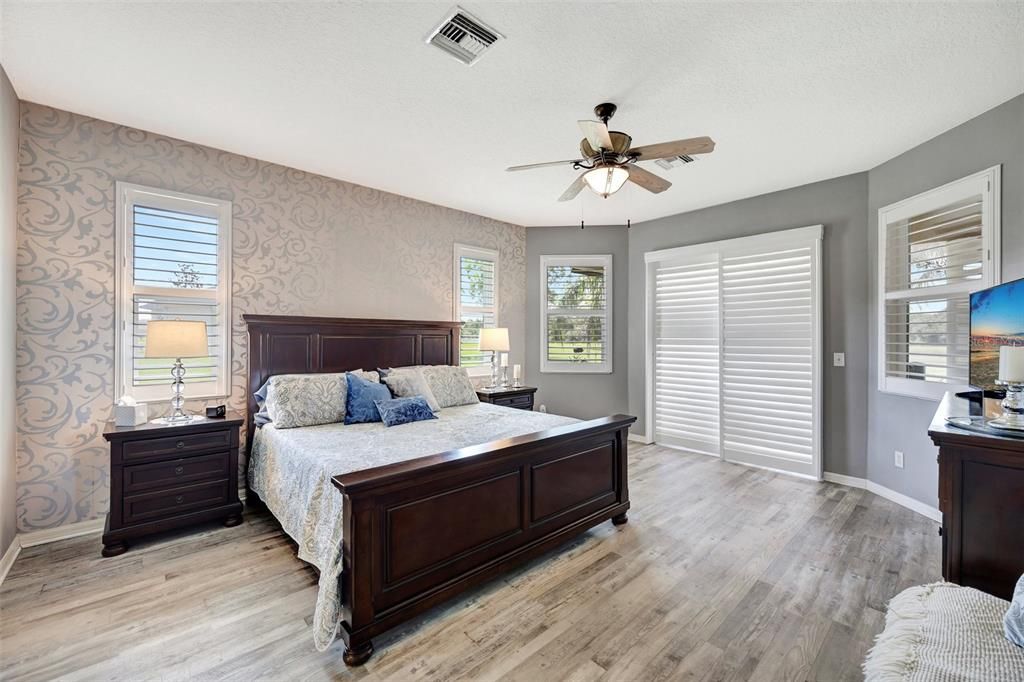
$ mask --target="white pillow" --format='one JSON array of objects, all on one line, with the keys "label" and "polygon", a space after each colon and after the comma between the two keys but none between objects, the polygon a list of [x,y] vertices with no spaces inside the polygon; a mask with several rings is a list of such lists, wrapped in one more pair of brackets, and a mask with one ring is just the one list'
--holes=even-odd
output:
[{"label": "white pillow", "polygon": [[419,367],[403,367],[405,368],[390,369],[383,381],[395,396],[400,398],[418,396],[423,397],[433,412],[438,412],[441,408],[422,372]]},{"label": "white pillow", "polygon": [[422,367],[421,371],[432,392],[441,408],[470,404],[479,403],[479,398],[465,368],[454,366],[436,365]]}]

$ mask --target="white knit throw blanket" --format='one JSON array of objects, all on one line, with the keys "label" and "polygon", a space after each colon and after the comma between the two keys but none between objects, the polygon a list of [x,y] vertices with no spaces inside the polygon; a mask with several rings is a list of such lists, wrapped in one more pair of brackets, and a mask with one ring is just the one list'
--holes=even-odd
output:
[{"label": "white knit throw blanket", "polygon": [[1010,603],[981,591],[948,583],[940,582],[906,589],[891,600],[888,607],[885,629],[878,636],[864,663],[863,668],[867,682],[941,682],[967,681],[990,682],[1019,682],[1024,680],[1024,651],[1004,638],[1002,618]]}]

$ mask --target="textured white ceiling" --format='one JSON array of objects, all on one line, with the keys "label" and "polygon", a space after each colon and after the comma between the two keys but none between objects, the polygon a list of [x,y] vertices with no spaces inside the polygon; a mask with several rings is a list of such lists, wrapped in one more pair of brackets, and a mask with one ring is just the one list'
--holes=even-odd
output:
[{"label": "textured white ceiling", "polygon": [[[3,1],[0,17],[0,60],[22,98],[520,224],[610,223],[650,219],[867,169],[1024,91],[1024,3],[617,3],[595,2],[499,3],[468,1],[462,5],[508,36],[472,68],[423,43],[427,33],[452,6],[449,2],[283,3],[71,3]],[[632,134],[636,145],[707,134],[719,143],[716,151],[695,164],[665,172],[649,162],[646,167],[669,178],[675,186],[657,197],[632,186],[605,201],[585,191],[568,205],[555,201],[575,175],[568,167],[507,174],[505,166],[574,157],[580,135],[574,121],[591,117],[592,106],[607,99],[620,105],[612,127]]]}]

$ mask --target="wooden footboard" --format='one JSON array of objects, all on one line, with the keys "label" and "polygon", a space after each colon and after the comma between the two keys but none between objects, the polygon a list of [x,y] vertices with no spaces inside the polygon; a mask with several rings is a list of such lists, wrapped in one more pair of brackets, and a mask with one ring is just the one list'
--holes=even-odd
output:
[{"label": "wooden footboard", "polygon": [[341,634],[346,644],[345,660],[350,666],[364,663],[373,652],[371,638],[463,591],[551,549],[604,520],[625,523],[629,502],[627,480],[627,433],[636,417],[617,415],[335,477],[332,482],[344,494],[343,615]]}]

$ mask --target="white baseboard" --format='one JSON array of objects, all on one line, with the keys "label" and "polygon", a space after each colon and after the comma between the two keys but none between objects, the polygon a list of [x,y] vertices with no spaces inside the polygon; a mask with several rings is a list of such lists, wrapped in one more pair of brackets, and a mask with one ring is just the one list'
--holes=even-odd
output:
[{"label": "white baseboard", "polygon": [[826,481],[863,489],[875,494],[922,515],[936,522],[942,522],[942,516],[940,510],[903,494],[866,479],[839,474],[825,472],[823,476]]},{"label": "white baseboard", "polygon": [[20,537],[16,535],[0,560],[0,586],[2,584],[13,565],[19,554],[21,549]]},{"label": "white baseboard", "polygon": [[652,443],[643,435],[630,433],[628,436],[628,440],[631,441],[641,443],[646,445]]},{"label": "white baseboard", "polygon": [[102,532],[105,524],[105,517],[36,531],[19,534],[21,547],[25,548],[48,543]]}]

